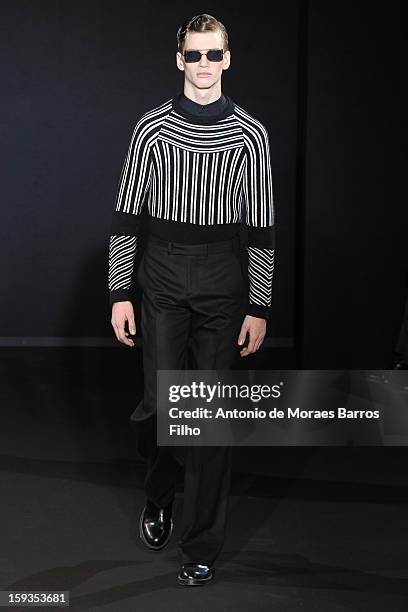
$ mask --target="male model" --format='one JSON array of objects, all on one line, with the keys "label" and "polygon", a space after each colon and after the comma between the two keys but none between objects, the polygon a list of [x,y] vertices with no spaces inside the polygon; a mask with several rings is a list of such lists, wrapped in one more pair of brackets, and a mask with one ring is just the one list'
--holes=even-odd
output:
[{"label": "male model", "polygon": [[[237,353],[246,356],[256,351],[263,342],[267,320],[270,313],[274,262],[274,214],[268,133],[263,125],[221,91],[221,75],[231,65],[227,33],[223,24],[210,15],[202,14],[186,21],[178,31],[177,67],[185,73],[183,91],[144,114],[136,124],[120,178],[110,238],[109,261],[109,285],[113,327],[118,340],[129,346],[135,345],[130,337],[136,333],[135,316],[129,295],[139,234],[140,216],[143,204],[148,208],[148,240],[136,277],[142,289],[141,325],[143,342],[144,396],[131,417],[137,429],[138,450],[148,463],[145,481],[146,503],[140,518],[140,537],[150,550],[161,550],[168,542],[173,529],[172,508],[175,491],[174,479],[178,465],[171,447],[156,446],[156,370],[185,368],[188,341],[195,369],[230,369]],[[181,585],[207,584],[213,578],[213,565],[221,550],[224,539],[231,468],[231,447],[192,446],[185,449],[183,514],[178,551],[180,566],[178,580]],[[243,221],[248,229],[249,293],[239,258],[239,228]],[[243,347],[247,334],[249,338],[248,347]]]}]

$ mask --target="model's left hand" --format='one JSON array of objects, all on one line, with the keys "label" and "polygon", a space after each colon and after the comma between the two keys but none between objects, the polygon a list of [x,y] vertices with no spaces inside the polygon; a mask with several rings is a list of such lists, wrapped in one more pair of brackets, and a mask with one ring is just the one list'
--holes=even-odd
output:
[{"label": "model's left hand", "polygon": [[248,347],[244,347],[240,352],[241,357],[246,356],[258,350],[264,339],[266,331],[266,320],[262,318],[246,315],[246,316],[243,322],[238,340],[239,345],[243,344],[245,340],[247,332],[249,333],[249,338]]}]

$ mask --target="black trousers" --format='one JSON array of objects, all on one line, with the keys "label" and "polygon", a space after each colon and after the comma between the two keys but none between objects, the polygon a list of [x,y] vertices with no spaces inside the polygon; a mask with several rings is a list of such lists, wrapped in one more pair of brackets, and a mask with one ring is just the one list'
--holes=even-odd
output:
[{"label": "black trousers", "polygon": [[[175,492],[175,479],[179,466],[175,457],[175,447],[157,446],[156,424],[157,420],[157,369],[183,369],[187,366],[188,346],[190,341],[191,349],[191,363],[189,369],[231,369],[239,355],[238,337],[244,316],[247,290],[239,255],[239,237],[216,243],[190,245],[167,242],[150,235],[137,274],[137,279],[142,290],[141,328],[143,343],[144,397],[130,418],[137,435],[137,449],[147,463],[145,483],[146,496],[160,508],[173,500]],[[197,562],[212,565],[219,554],[223,545],[227,518],[231,471],[232,447],[210,446],[189,446],[184,448],[184,496],[181,535],[178,545],[179,563]]]}]

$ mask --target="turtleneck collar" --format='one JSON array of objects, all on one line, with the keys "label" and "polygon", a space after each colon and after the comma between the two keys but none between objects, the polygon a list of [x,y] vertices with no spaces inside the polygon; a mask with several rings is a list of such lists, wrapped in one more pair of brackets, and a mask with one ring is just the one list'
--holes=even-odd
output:
[{"label": "turtleneck collar", "polygon": [[194,122],[206,124],[211,124],[229,115],[233,112],[234,104],[230,98],[222,93],[218,99],[208,104],[202,105],[189,98],[181,91],[173,97],[173,108],[187,118],[191,118]]},{"label": "turtleneck collar", "polygon": [[196,102],[185,95],[184,92],[181,92],[179,98],[179,103],[183,109],[189,113],[197,115],[215,116],[221,113],[226,108],[227,104],[227,100],[222,92],[221,95],[218,99],[210,103],[203,105]]}]

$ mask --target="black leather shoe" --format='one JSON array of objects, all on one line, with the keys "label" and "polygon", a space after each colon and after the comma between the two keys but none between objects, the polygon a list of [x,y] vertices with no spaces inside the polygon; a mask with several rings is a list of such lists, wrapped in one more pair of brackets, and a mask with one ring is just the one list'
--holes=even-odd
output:
[{"label": "black leather shoe", "polygon": [[210,567],[206,565],[202,564],[190,563],[182,564],[180,570],[178,577],[179,584],[187,586],[192,586],[203,585],[207,584],[211,581],[213,577],[213,573]]},{"label": "black leather shoe", "polygon": [[173,501],[163,508],[156,507],[153,503],[148,500],[141,514],[139,524],[139,529],[140,537],[145,546],[151,550],[160,550],[164,548],[169,541],[173,531],[172,508]]}]

